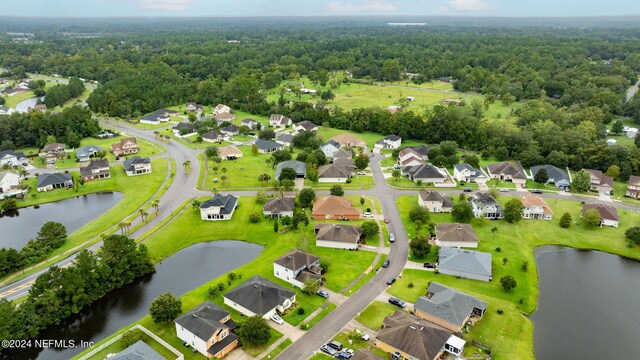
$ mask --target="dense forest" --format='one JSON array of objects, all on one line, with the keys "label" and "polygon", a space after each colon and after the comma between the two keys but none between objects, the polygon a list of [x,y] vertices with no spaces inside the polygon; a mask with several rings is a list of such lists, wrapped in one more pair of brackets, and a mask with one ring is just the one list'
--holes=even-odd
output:
[{"label": "dense forest", "polygon": [[[190,27],[172,21],[123,24],[117,34],[98,24],[85,28],[102,32],[96,38],[81,38],[36,27],[36,38],[43,40],[23,46],[0,40],[0,64],[15,73],[36,72],[97,80],[100,84],[87,101],[93,112],[124,118],[137,117],[163,107],[194,101],[207,105],[225,103],[233,108],[264,116],[274,113],[288,114],[295,122],[304,120],[355,131],[374,131],[434,143],[451,140],[464,148],[501,159],[518,159],[528,166],[545,162],[576,169],[587,167],[605,170],[613,163],[621,168],[621,179],[640,174],[640,154],[636,148],[604,145],[606,125],[623,115],[639,120],[640,99],[638,95],[625,105],[625,92],[637,79],[640,67],[640,26],[626,18],[635,26],[573,26],[559,27],[546,24],[516,27],[511,24],[466,23],[423,27],[388,27],[382,23],[333,21],[285,24],[264,21],[254,24],[194,22]],[[341,81],[393,81],[412,73],[411,81],[419,83],[446,76],[453,77],[456,90],[485,94],[485,100],[459,106],[437,106],[420,113],[407,110],[393,114],[377,107],[349,110],[325,107],[323,102],[267,103],[266,94],[284,80],[307,76],[315,83],[337,89],[342,83],[329,80],[329,73],[349,72],[354,76]],[[486,121],[485,114],[489,104],[498,101],[506,104],[516,101],[524,103],[512,116],[516,121]],[[10,139],[17,146],[41,144],[46,135],[40,130],[25,140],[15,131],[8,131],[0,125],[0,139]],[[61,125],[53,136],[64,138],[65,127]],[[80,26],[66,28],[59,23],[60,31],[80,31]],[[69,127],[76,135],[85,136],[87,132]],[[90,131],[90,123],[84,122],[85,130]]]}]

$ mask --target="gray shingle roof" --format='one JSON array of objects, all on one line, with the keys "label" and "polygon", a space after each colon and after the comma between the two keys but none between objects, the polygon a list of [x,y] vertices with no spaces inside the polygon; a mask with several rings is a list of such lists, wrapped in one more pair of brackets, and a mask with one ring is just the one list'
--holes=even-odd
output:
[{"label": "gray shingle roof", "polygon": [[278,214],[282,212],[292,212],[295,207],[295,198],[291,197],[284,197],[282,198],[277,198],[269,200],[263,207],[263,211],[267,211],[273,214]]},{"label": "gray shingle roof", "polygon": [[323,165],[318,168],[318,174],[319,178],[345,178],[350,177],[352,171],[346,167],[342,166],[338,164],[330,164],[328,165]]},{"label": "gray shingle roof", "polygon": [[108,167],[109,169],[109,163],[107,159],[98,159],[96,160],[92,160],[87,166],[81,167],[80,168],[80,172],[81,176],[85,177],[86,176],[91,176],[93,170],[102,169],[106,168],[107,170],[103,172],[107,173],[109,172]]},{"label": "gray shingle roof", "polygon": [[134,169],[134,165],[150,164],[151,162],[149,158],[142,158],[138,156],[136,156],[131,158],[124,161],[123,164],[125,171],[133,171]]},{"label": "gray shingle roof", "polygon": [[306,174],[306,163],[298,161],[293,160],[289,160],[277,164],[275,174],[275,179],[279,179],[280,174],[283,168],[288,167],[293,168],[298,176],[305,176]]},{"label": "gray shingle roof", "polygon": [[319,257],[308,253],[298,249],[295,249],[281,257],[275,260],[274,263],[278,264],[288,269],[295,271],[302,268],[306,267],[310,267],[319,260]]},{"label": "gray shingle roof", "polygon": [[256,142],[255,142],[259,149],[264,150],[272,150],[277,148],[281,148],[284,146],[280,144],[271,140],[257,139]]},{"label": "gray shingle roof", "polygon": [[220,129],[223,133],[224,132],[234,133],[239,131],[239,127],[235,125],[231,124],[231,125],[226,126]]},{"label": "gray shingle roof", "polygon": [[285,133],[282,133],[278,135],[276,139],[277,140],[281,142],[287,143],[291,143],[293,140],[293,135]]},{"label": "gray shingle roof", "polygon": [[442,223],[436,225],[435,229],[438,241],[451,242],[461,242],[478,243],[479,240],[473,228],[468,224],[452,223],[448,224]]},{"label": "gray shingle roof", "polygon": [[6,150],[4,151],[0,151],[0,159],[1,159],[8,155],[12,155],[16,157],[18,159],[26,159],[26,157],[23,152],[15,152],[11,150]]},{"label": "gray shingle roof", "polygon": [[220,133],[216,131],[208,131],[201,136],[206,139],[216,140],[224,136]]},{"label": "gray shingle roof", "polygon": [[68,182],[73,180],[71,174],[65,173],[43,173],[38,176],[37,185],[38,188]]},{"label": "gray shingle roof", "polygon": [[216,333],[220,330],[230,328],[227,324],[220,322],[231,314],[217,305],[210,301],[206,301],[180,317],[173,321],[186,329],[202,340],[207,341]]},{"label": "gray shingle roof", "polygon": [[489,206],[495,206],[500,209],[503,207],[501,205],[494,197],[487,193],[477,193],[476,192],[475,197],[471,197],[469,201],[476,204],[479,208],[481,208]]},{"label": "gray shingle roof", "polygon": [[142,117],[140,120],[157,121],[155,122],[160,121],[161,118],[166,118],[167,116],[166,110],[158,110],[158,111],[151,113]]},{"label": "gray shingle roof", "polygon": [[320,148],[323,148],[330,145],[338,149],[340,148],[340,144],[336,141],[331,139],[326,142],[320,145]]},{"label": "gray shingle roof", "polygon": [[423,190],[419,192],[419,195],[423,201],[433,201],[442,202],[442,207],[452,207],[453,205],[452,200],[448,197],[441,195],[439,192],[435,191],[427,191]]},{"label": "gray shingle roof", "polygon": [[487,307],[487,303],[479,299],[437,283],[431,282],[427,291],[430,297],[422,296],[415,303],[414,308],[455,325],[461,328],[464,324],[466,319],[473,312],[474,308],[484,311]]},{"label": "gray shingle roof", "polygon": [[166,359],[144,342],[140,339],[139,341],[125,349],[116,355],[109,359],[116,360],[164,360]]},{"label": "gray shingle roof", "polygon": [[187,122],[180,122],[173,127],[174,130],[178,130],[179,131],[182,129],[186,129],[190,131],[196,130],[195,129],[195,125]]},{"label": "gray shingle roof", "polygon": [[306,120],[305,120],[295,125],[302,127],[306,130],[308,131],[314,129],[312,128],[316,128],[317,126],[311,122]]},{"label": "gray shingle roof", "polygon": [[468,170],[472,175],[470,175],[470,178],[473,178],[484,177],[484,174],[478,169],[477,169],[466,163],[462,163],[464,164],[456,164],[455,163],[454,168],[460,171]]},{"label": "gray shingle roof", "polygon": [[565,170],[564,170],[552,165],[540,165],[531,167],[531,172],[534,177],[543,167],[546,170],[549,180],[555,183],[559,181],[564,180],[569,184],[569,178]]},{"label": "gray shingle roof", "polygon": [[429,164],[420,164],[422,165],[409,166],[402,170],[410,176],[415,179],[445,179],[445,176],[439,172],[437,168]]},{"label": "gray shingle roof", "polygon": [[439,268],[444,269],[448,269],[470,273],[486,276],[491,276],[491,261],[492,255],[489,253],[460,249],[456,248],[442,247],[439,252]]},{"label": "gray shingle roof", "polygon": [[429,147],[423,145],[419,145],[417,146],[410,146],[409,148],[413,149],[415,151],[419,154],[423,156],[428,156],[430,149]]},{"label": "gray shingle roof", "polygon": [[350,159],[353,157],[353,153],[351,151],[343,150],[338,150],[333,154],[333,158],[335,159],[339,159],[344,158]]},{"label": "gray shingle roof", "polygon": [[238,200],[238,198],[230,194],[224,195],[219,194],[215,194],[211,199],[204,201],[200,204],[200,209],[205,209],[211,207],[220,207],[220,214],[224,215],[231,214],[235,208]]},{"label": "gray shingle roof", "polygon": [[83,146],[76,149],[76,157],[79,158],[88,157],[100,151],[104,151],[104,148],[100,146],[92,145],[86,145],[88,146]]},{"label": "gray shingle roof", "polygon": [[224,297],[256,314],[264,315],[276,307],[283,304],[284,301],[294,296],[294,292],[279,285],[260,276],[256,275],[225,294]]}]

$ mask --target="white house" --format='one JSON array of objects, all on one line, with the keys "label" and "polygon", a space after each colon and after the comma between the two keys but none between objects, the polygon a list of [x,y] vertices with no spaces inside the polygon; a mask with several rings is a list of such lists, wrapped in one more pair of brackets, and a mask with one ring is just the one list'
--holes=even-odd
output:
[{"label": "white house", "polygon": [[380,149],[398,149],[401,145],[401,137],[391,134],[393,135],[389,135],[384,138],[379,140],[375,143],[374,147]]},{"label": "white house", "polygon": [[629,128],[626,132],[626,136],[629,138],[635,138],[637,136],[638,132],[638,128]]},{"label": "white house", "polygon": [[333,182],[342,183],[346,183],[347,179],[351,178],[353,175],[353,169],[336,163],[320,166],[318,169],[318,182],[328,182],[335,183]]},{"label": "white house", "polygon": [[331,158],[333,158],[335,153],[340,150],[340,144],[334,140],[330,140],[320,145],[320,150],[324,153],[326,157]]},{"label": "white house", "polygon": [[151,166],[151,162],[149,158],[142,158],[136,155],[135,157],[125,160],[123,164],[125,172],[128,176],[133,176],[145,174],[150,173],[152,170]]},{"label": "white house", "polygon": [[309,121],[305,120],[300,122],[293,125],[293,129],[297,132],[309,131],[314,132],[318,130],[318,126]]},{"label": "white house", "polygon": [[139,122],[145,124],[152,124],[156,125],[161,123],[162,122],[168,122],[169,120],[169,115],[164,111],[157,111],[140,118]]},{"label": "white house", "polygon": [[278,128],[284,128],[291,125],[293,121],[289,118],[288,118],[281,114],[272,114],[270,117],[269,123],[271,127]]},{"label": "white house", "polygon": [[594,209],[599,212],[601,221],[600,226],[618,227],[619,219],[619,215],[616,208],[608,205],[602,204],[583,204],[582,206],[581,217],[583,217],[585,212],[589,210]]},{"label": "white house", "polygon": [[211,199],[204,201],[200,204],[200,212],[202,220],[216,221],[219,220],[230,220],[232,217],[235,210],[238,206],[238,197],[228,194],[227,195],[215,194]]},{"label": "white house", "polygon": [[16,152],[9,150],[0,151],[0,166],[9,165],[11,166],[26,165],[28,160],[25,155],[21,152]]},{"label": "white house", "polygon": [[339,224],[319,223],[314,226],[314,230],[316,235],[316,246],[333,248],[354,250],[359,247],[362,233],[359,227]]},{"label": "white house", "polygon": [[475,196],[470,198],[469,201],[471,204],[473,213],[476,218],[480,218],[483,217],[489,219],[502,219],[504,216],[504,210],[501,204],[494,198],[490,195],[486,193],[476,193]]},{"label": "white house", "polygon": [[231,109],[230,107],[223,104],[217,104],[212,110],[213,115],[217,115],[223,113],[231,113]]},{"label": "white house", "polygon": [[5,194],[15,189],[19,188],[20,184],[20,177],[17,173],[10,171],[0,171],[0,195]]},{"label": "white house", "polygon": [[481,170],[475,168],[468,164],[464,163],[462,164],[458,164],[454,165],[454,178],[459,181],[470,182],[482,182],[487,180],[486,176],[485,176]]},{"label": "white house", "polygon": [[8,107],[0,107],[0,115],[10,115],[15,112],[15,109]]},{"label": "white house", "polygon": [[523,219],[536,219],[551,220],[553,216],[553,212],[542,198],[529,193],[525,193],[521,199],[523,206],[523,211],[522,213]]},{"label": "white house", "polygon": [[206,301],[195,308],[174,320],[177,337],[206,357],[209,358],[222,358],[232,350],[238,346],[238,336],[233,332],[236,327],[235,322],[231,320],[230,313],[217,305],[210,301]]},{"label": "white house", "polygon": [[322,278],[320,264],[320,258],[318,257],[298,249],[295,249],[274,261],[273,266],[275,276],[299,288],[304,288],[306,283],[310,281],[316,282],[320,282]]},{"label": "white house", "polygon": [[262,277],[258,275],[256,275],[225,294],[223,296],[225,305],[229,306],[246,316],[260,315],[267,319],[277,313],[282,313],[292,306],[296,301],[296,293]]}]

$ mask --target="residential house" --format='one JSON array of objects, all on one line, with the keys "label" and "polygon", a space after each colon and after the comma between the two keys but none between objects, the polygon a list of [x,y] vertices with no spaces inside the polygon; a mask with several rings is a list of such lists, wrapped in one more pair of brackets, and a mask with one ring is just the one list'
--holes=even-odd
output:
[{"label": "residential house", "polygon": [[437,246],[446,247],[459,247],[476,248],[478,247],[479,239],[471,225],[458,223],[443,223],[435,225],[435,242]]},{"label": "residential house", "polygon": [[438,77],[437,80],[442,82],[449,83],[453,81],[452,77],[446,76],[444,77]]},{"label": "residential house", "polygon": [[375,143],[374,147],[380,149],[398,149],[401,145],[401,137],[391,134],[382,139],[379,140]]},{"label": "residential house", "polygon": [[289,167],[294,169],[296,173],[296,177],[302,178],[306,178],[306,163],[298,161],[293,160],[289,160],[277,164],[275,172],[275,180],[279,180],[280,175],[283,168]]},{"label": "residential house", "polygon": [[136,156],[129,159],[126,159],[123,164],[125,172],[128,176],[133,176],[145,174],[152,172],[151,161],[149,158],[143,158]]},{"label": "residential house", "polygon": [[335,152],[334,152],[332,161],[336,161],[339,159],[351,159],[353,158],[353,154],[352,151],[343,150],[339,150]]},{"label": "residential house", "polygon": [[165,358],[148,345],[142,340],[140,340],[116,354],[108,358],[111,360],[165,360]]},{"label": "residential house", "polygon": [[48,144],[44,146],[43,150],[48,163],[52,161],[53,163],[57,159],[65,156],[66,154],[66,148],[65,144],[57,143],[51,143],[53,144]]},{"label": "residential house", "polygon": [[207,132],[202,135],[203,141],[213,143],[219,143],[223,141],[224,139],[224,134],[213,130]]},{"label": "residential house", "polygon": [[247,118],[241,121],[241,125],[244,125],[253,130],[258,128],[259,122],[250,118]]},{"label": "residential house", "polygon": [[255,143],[256,144],[258,148],[258,152],[264,154],[272,153],[279,150],[283,150],[284,146],[283,145],[271,140],[257,139]]},{"label": "residential house", "polygon": [[419,154],[425,161],[428,160],[428,156],[430,149],[430,148],[424,145],[418,145],[416,146],[412,146],[408,147],[410,148]]},{"label": "residential house", "polygon": [[435,324],[424,320],[401,310],[397,310],[391,315],[386,317],[383,322],[383,329],[379,331],[375,341],[375,346],[384,351],[391,354],[399,354],[392,359],[408,359],[431,360],[441,359],[445,354],[444,348],[448,340],[453,336],[451,331]]},{"label": "residential house", "polygon": [[286,128],[286,127],[291,125],[292,123],[291,119],[284,116],[285,115],[279,114],[272,114],[270,117],[269,122],[270,126],[276,128]]},{"label": "residential house", "polygon": [[398,112],[402,109],[402,107],[397,105],[391,105],[385,108],[385,110],[386,110],[390,113],[394,114]]},{"label": "residential house", "polygon": [[110,174],[109,163],[107,159],[96,159],[98,160],[93,160],[86,166],[80,168],[80,174],[83,181],[88,181],[100,179],[110,178]]},{"label": "residential house", "polygon": [[280,198],[275,198],[268,201],[263,207],[263,212],[264,216],[272,218],[281,218],[287,216],[292,218],[294,213],[295,207],[295,197],[282,197]]},{"label": "residential house", "polygon": [[362,238],[362,233],[360,227],[340,224],[323,223],[319,223],[314,225],[314,229],[316,236],[316,246],[340,249],[356,250],[359,246]]},{"label": "residential house", "polygon": [[333,160],[332,164],[338,166],[339,166],[351,172],[351,175],[355,175],[356,166],[355,165],[355,160],[349,157],[338,157]]},{"label": "residential house", "polygon": [[521,165],[516,162],[506,161],[504,162],[491,164],[487,166],[488,171],[490,179],[495,179],[499,180],[510,181],[518,186],[522,187],[526,187],[526,183],[527,177],[525,172]]},{"label": "residential house", "polygon": [[341,220],[345,219],[352,220],[357,220],[362,218],[362,211],[358,208],[354,208],[352,205],[351,200],[333,195],[330,195],[325,197],[315,199],[313,206],[313,219],[318,220],[325,219],[330,220]]},{"label": "residential house", "polygon": [[274,275],[298,288],[304,288],[308,282],[316,282],[320,283],[322,280],[322,272],[320,266],[320,258],[316,256],[298,249],[294,249],[283,256],[275,260],[273,264]]},{"label": "residential house", "polygon": [[488,253],[449,247],[443,247],[439,249],[438,258],[438,269],[440,273],[466,278],[484,281],[491,281],[492,265],[492,254]]},{"label": "residential house", "polygon": [[15,112],[15,109],[8,107],[0,107],[0,115],[10,115]]},{"label": "residential house", "polygon": [[618,142],[617,141],[616,139],[607,139],[606,142],[607,145],[610,146],[614,145]]},{"label": "residential house", "polygon": [[627,138],[631,138],[632,139],[636,137],[638,133],[638,128],[628,128],[626,132],[626,134]]},{"label": "residential house", "polygon": [[420,164],[422,165],[408,166],[402,168],[403,174],[407,176],[411,181],[415,182],[419,180],[423,183],[431,183],[436,184],[445,183],[448,179],[447,172],[443,169],[437,168],[430,164]]},{"label": "residential house", "polygon": [[10,171],[0,171],[0,194],[6,194],[20,187],[20,177],[17,173]]},{"label": "residential house", "polygon": [[483,172],[481,170],[477,169],[466,163],[461,164],[454,164],[454,173],[453,175],[456,180],[461,181],[474,183],[475,182],[485,182],[487,179]]},{"label": "residential house", "polygon": [[143,124],[151,124],[156,125],[161,123],[162,122],[168,122],[170,118],[167,112],[163,110],[158,110],[158,111],[151,113],[140,118],[139,122]]},{"label": "residential house", "polygon": [[293,140],[293,135],[286,133],[282,133],[278,134],[275,140],[278,143],[286,147],[289,147],[291,144]]},{"label": "residential house", "polygon": [[541,169],[545,169],[547,174],[548,178],[547,184],[553,184],[561,190],[568,191],[571,182],[569,176],[565,170],[552,165],[540,165],[531,167],[531,173],[534,179],[536,175]]},{"label": "residential house", "polygon": [[38,103],[40,104],[36,104],[32,107],[28,107],[28,112],[39,111],[43,112],[47,111],[47,107],[46,104],[42,103]]},{"label": "residential house", "polygon": [[135,136],[134,137],[122,139],[118,142],[111,144],[111,151],[114,155],[118,157],[120,156],[134,154],[139,152],[140,148],[137,143]]},{"label": "residential house", "polygon": [[598,170],[586,169],[582,169],[590,175],[591,180],[590,185],[590,189],[596,191],[603,192],[606,194],[611,194],[613,187],[613,178],[609,176],[604,175],[602,171]]},{"label": "residential house", "polygon": [[502,219],[504,216],[504,210],[502,206],[494,197],[487,193],[476,193],[475,196],[470,197],[468,201],[471,203],[474,216],[477,218],[481,218],[482,217],[493,220],[496,219]]},{"label": "residential house", "polygon": [[277,313],[282,313],[291,307],[296,301],[296,293],[279,285],[260,276],[256,275],[225,294],[223,295],[225,304],[247,316],[261,315],[266,319]]},{"label": "residential house", "polygon": [[318,182],[328,182],[335,183],[333,182],[342,183],[346,183],[348,179],[352,177],[354,172],[352,168],[347,167],[334,163],[326,165],[320,166],[318,169]]},{"label": "residential house", "polygon": [[100,146],[90,145],[86,145],[88,146],[83,146],[76,149],[76,157],[80,162],[84,162],[89,161],[91,157],[95,157],[99,152],[104,152],[104,148]]},{"label": "residential house", "polygon": [[38,176],[37,183],[36,187],[38,192],[49,191],[56,189],[61,189],[72,188],[73,184],[72,175],[68,173],[43,173]]},{"label": "residential house", "polygon": [[235,210],[239,205],[238,202],[238,198],[230,194],[222,195],[217,192],[212,198],[202,202],[200,205],[200,211],[201,219],[213,221],[222,220],[230,220],[232,217]]},{"label": "residential house", "polygon": [[420,206],[428,209],[432,213],[451,212],[452,210],[453,204],[452,200],[448,197],[442,195],[436,191],[427,191],[421,190],[418,195],[418,202]]},{"label": "residential house", "polygon": [[428,287],[426,296],[419,297],[414,306],[414,311],[416,316],[445,328],[455,333],[459,332],[467,323],[472,317],[481,318],[484,314],[487,307],[487,303],[477,298],[440,284],[435,282],[430,282]]},{"label": "residential house", "polygon": [[226,122],[230,122],[234,120],[236,118],[234,114],[226,112],[223,112],[216,115],[215,114],[215,119],[220,123]]},{"label": "residential house", "polygon": [[460,106],[465,103],[464,102],[462,99],[444,99],[443,102],[446,105],[453,104],[459,106]]},{"label": "residential house", "polygon": [[174,320],[177,337],[189,346],[208,358],[222,358],[238,346],[238,337],[234,332],[236,328],[236,323],[232,320],[229,312],[210,301],[206,301],[183,315]]},{"label": "residential house", "polygon": [[632,175],[629,179],[627,188],[625,196],[628,197],[636,199],[640,198],[640,176],[636,176]]},{"label": "residential house", "polygon": [[338,142],[331,140],[328,141],[320,145],[320,150],[324,153],[326,157],[331,158],[333,158],[335,153],[340,149],[340,145]]},{"label": "residential house", "polygon": [[611,206],[603,204],[582,204],[581,217],[583,217],[585,212],[591,209],[597,210],[600,215],[601,223],[600,221],[600,226],[618,227],[619,221],[619,215],[617,209]]},{"label": "residential house", "polygon": [[342,133],[330,138],[334,141],[338,143],[340,147],[348,147],[346,148],[355,147],[365,148],[367,147],[365,142],[359,138],[351,134],[347,133]]},{"label": "residential house", "polygon": [[232,136],[240,134],[239,133],[239,127],[235,125],[232,124],[221,128],[220,127],[220,131],[224,134],[228,136]]},{"label": "residential house", "polygon": [[15,152],[11,150],[0,151],[0,166],[8,165],[11,166],[16,166],[21,165],[25,166],[28,164],[28,160],[24,153],[20,152]]},{"label": "residential house", "polygon": [[223,104],[218,104],[212,109],[212,113],[213,115],[217,115],[223,113],[231,113],[231,109],[230,107]]},{"label": "residential house", "polygon": [[181,122],[177,124],[172,128],[174,135],[181,138],[191,136],[196,134],[195,125],[189,122]]},{"label": "residential house", "polygon": [[241,150],[236,147],[232,145],[227,145],[229,146],[224,146],[218,147],[219,156],[224,160],[233,160],[244,157],[243,156],[243,154]]},{"label": "residential house", "polygon": [[297,132],[302,132],[306,131],[315,132],[318,130],[318,126],[309,121],[305,120],[300,122],[293,125],[293,129]]},{"label": "residential house", "polygon": [[199,117],[203,112],[204,110],[203,105],[195,103],[196,102],[187,102],[185,107],[185,111],[190,112],[195,112]]},{"label": "residential house", "polygon": [[544,199],[538,196],[534,195],[530,193],[525,193],[522,197],[521,202],[522,200],[523,208],[522,215],[523,219],[538,219],[551,220],[553,216],[553,212],[544,200]]},{"label": "residential house", "polygon": [[398,155],[398,164],[403,167],[413,166],[417,166],[421,165],[425,163],[425,158],[419,153],[411,147],[408,147],[401,150]]},{"label": "residential house", "polygon": [[361,349],[356,350],[350,360],[384,360],[383,358],[379,356],[364,348],[359,348]]}]

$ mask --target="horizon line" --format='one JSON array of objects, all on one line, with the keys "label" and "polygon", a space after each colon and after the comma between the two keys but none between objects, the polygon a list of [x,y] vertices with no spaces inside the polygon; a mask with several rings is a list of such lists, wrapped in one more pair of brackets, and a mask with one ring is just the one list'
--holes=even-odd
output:
[{"label": "horizon line", "polygon": [[518,19],[588,19],[611,18],[640,18],[640,13],[631,15],[579,15],[559,16],[505,15],[464,15],[460,14],[456,15],[447,14],[439,15],[377,15],[373,14],[369,15],[364,14],[362,15],[340,15],[336,14],[328,15],[279,15],[227,16],[223,17],[219,16],[185,15],[129,15],[107,16],[59,16],[37,15],[0,15],[0,19],[5,18],[36,19],[136,19],[147,19],[158,18],[169,19],[173,18],[177,19],[184,18],[207,19],[231,19],[254,18],[456,18],[479,19],[483,18]]}]

